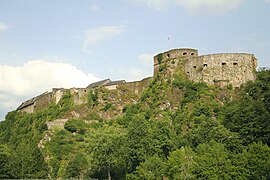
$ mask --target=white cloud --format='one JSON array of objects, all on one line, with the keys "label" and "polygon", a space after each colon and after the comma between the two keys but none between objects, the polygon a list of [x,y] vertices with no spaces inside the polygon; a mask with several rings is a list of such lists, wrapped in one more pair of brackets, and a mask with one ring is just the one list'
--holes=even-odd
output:
[{"label": "white cloud", "polygon": [[25,64],[21,66],[17,67],[2,65],[0,65],[0,112],[4,111],[9,111],[12,106],[14,110],[25,98],[33,97],[42,93],[46,91],[51,91],[51,88],[56,87],[70,88],[73,87],[85,87],[91,83],[99,80],[100,79],[89,73],[87,74],[80,70],[76,67],[70,64],[64,63],[55,63],[49,62],[42,60],[32,60],[34,61],[29,61]]},{"label": "white cloud", "polygon": [[145,3],[145,4],[158,10],[160,10],[168,8],[169,6],[173,6],[178,5],[184,8],[189,12],[194,14],[199,13],[201,13],[220,14],[230,10],[238,8],[243,1],[246,1],[244,0],[187,0],[138,0],[129,0],[131,1],[140,2]]},{"label": "white cloud", "polygon": [[6,31],[10,26],[6,24],[0,22],[0,33],[2,31]]},{"label": "white cloud", "polygon": [[94,4],[93,3],[90,7],[91,10],[94,11],[99,11],[100,10],[99,6],[98,6]]},{"label": "white cloud", "polygon": [[95,28],[97,29],[92,29],[85,31],[85,36],[84,40],[83,49],[85,51],[90,51],[90,49],[92,46],[97,44],[105,40],[118,35],[124,32],[125,32],[125,30],[123,26],[102,26],[104,27]]},{"label": "white cloud", "polygon": [[140,62],[146,65],[153,65],[153,60],[154,54],[141,54],[140,56],[139,54],[138,60],[139,58]]},{"label": "white cloud", "polygon": [[146,77],[152,76],[152,72],[150,71],[148,71],[144,68],[137,67],[133,67],[131,68],[120,68],[116,70],[112,70],[114,71],[119,75],[122,77],[125,77],[125,80],[130,81],[137,81],[142,79]]}]

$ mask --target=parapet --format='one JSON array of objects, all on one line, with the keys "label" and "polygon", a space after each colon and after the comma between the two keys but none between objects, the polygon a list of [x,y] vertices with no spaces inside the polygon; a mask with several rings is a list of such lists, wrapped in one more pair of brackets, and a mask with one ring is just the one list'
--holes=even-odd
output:
[{"label": "parapet", "polygon": [[179,49],[173,49],[159,54],[155,56],[154,57],[154,64],[155,66],[165,62],[169,60],[170,60],[182,57],[185,58],[194,57],[198,56],[198,51],[197,49],[185,48],[181,48]]}]

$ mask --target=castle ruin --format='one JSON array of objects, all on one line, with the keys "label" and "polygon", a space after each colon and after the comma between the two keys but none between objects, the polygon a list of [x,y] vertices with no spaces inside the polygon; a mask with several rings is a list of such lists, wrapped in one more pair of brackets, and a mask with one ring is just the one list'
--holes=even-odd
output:
[{"label": "castle ruin", "polygon": [[[159,54],[154,57],[154,77],[171,77],[175,72],[179,72],[186,78],[195,82],[204,82],[210,85],[216,85],[220,87],[225,87],[230,85],[236,89],[248,81],[254,81],[256,78],[256,74],[257,60],[253,54],[239,53],[227,53],[203,55],[199,56],[197,49],[182,48],[180,49],[173,49]],[[87,103],[87,94],[93,89],[103,87],[111,91],[120,88],[124,88],[128,89],[135,94],[140,94],[149,84],[153,77],[149,77],[139,81],[131,82],[127,82],[123,80],[119,81],[112,81],[108,79],[93,83],[85,88],[73,88],[69,89],[57,88],[53,88],[52,92],[46,92],[38,96],[24,102],[17,108],[18,111],[30,113],[43,109],[53,102],[57,104],[68,90],[73,97],[75,105],[78,105]]]},{"label": "castle ruin", "polygon": [[239,53],[225,53],[204,55],[198,56],[198,50],[194,49],[184,49],[175,49],[159,54],[154,57],[154,77],[161,71],[165,71],[165,76],[170,76],[177,70],[181,71],[188,79],[197,82],[204,82],[210,85],[217,85],[222,87],[230,85],[233,87],[239,87],[248,81],[254,81],[256,78],[256,74],[257,60],[253,54]]}]

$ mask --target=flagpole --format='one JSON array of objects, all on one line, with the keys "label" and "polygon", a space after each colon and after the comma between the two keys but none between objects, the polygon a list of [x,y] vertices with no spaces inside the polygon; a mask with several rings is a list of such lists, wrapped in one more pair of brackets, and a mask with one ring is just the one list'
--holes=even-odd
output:
[{"label": "flagpole", "polygon": [[169,51],[172,47],[171,46],[171,35],[169,35],[168,37],[168,41]]}]

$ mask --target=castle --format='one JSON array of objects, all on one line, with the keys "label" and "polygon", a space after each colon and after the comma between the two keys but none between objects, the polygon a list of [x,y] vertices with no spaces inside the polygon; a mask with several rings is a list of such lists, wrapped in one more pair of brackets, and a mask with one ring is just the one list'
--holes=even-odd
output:
[{"label": "castle", "polygon": [[217,85],[222,87],[230,85],[233,87],[239,87],[248,81],[253,81],[257,78],[255,73],[257,65],[257,60],[253,54],[239,53],[228,53],[214,54],[204,55],[198,56],[198,50],[194,49],[174,49],[169,51],[159,54],[154,57],[154,76],[158,74],[161,70],[166,72],[165,75],[170,76],[178,69],[190,80],[197,82],[204,82],[210,85]]},{"label": "castle", "polygon": [[[237,88],[248,81],[254,81],[256,78],[256,74],[257,60],[253,54],[239,53],[227,53],[203,55],[199,56],[197,49],[182,48],[180,49],[173,49],[159,54],[154,57],[154,77],[171,77],[175,72],[179,72],[186,78],[195,82],[204,82],[210,85],[216,85],[222,87],[230,86]],[[46,92],[38,96],[24,102],[17,108],[18,111],[30,113],[40,110],[47,106],[52,102],[58,103],[66,91],[69,91],[73,97],[75,106],[76,105],[87,103],[87,98],[85,98],[91,90],[101,87],[103,87],[109,90],[116,90],[122,87],[126,88],[137,94],[141,93],[149,84],[153,77],[149,77],[140,81],[132,82],[127,82],[123,80],[119,81],[112,81],[108,79],[93,83],[85,88],[70,88],[72,89],[55,88],[50,92]]]}]

